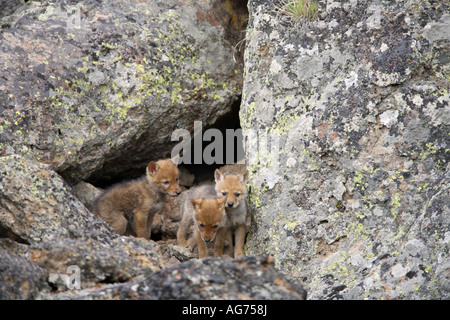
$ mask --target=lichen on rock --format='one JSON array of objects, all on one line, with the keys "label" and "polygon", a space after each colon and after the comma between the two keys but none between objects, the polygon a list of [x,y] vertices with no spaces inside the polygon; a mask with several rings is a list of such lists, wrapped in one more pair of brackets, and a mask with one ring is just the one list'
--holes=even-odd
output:
[{"label": "lichen on rock", "polygon": [[[448,298],[448,274],[449,252],[448,241],[449,227],[448,187],[449,133],[448,58],[449,52],[448,4],[405,1],[382,3],[375,1],[319,1],[318,18],[299,27],[273,12],[274,1],[251,1],[249,5],[250,17],[246,38],[244,90],[240,114],[249,168],[250,204],[253,209],[254,223],[247,246],[247,254],[273,254],[280,270],[305,281],[313,299],[399,299]],[[278,146],[274,152],[269,152],[272,145]],[[415,252],[411,255],[404,254],[409,249]]]},{"label": "lichen on rock", "polygon": [[0,155],[19,154],[50,165],[72,184],[88,179],[94,180],[143,168],[148,161],[167,157],[172,133],[177,128],[192,130],[193,119],[209,125],[231,110],[231,104],[240,97],[242,83],[240,62],[234,58],[234,44],[226,39],[229,32],[215,17],[212,2],[195,2],[173,1],[166,3],[123,1],[118,4],[83,1],[72,4],[57,0],[56,2],[29,2],[8,19],[8,28],[1,31],[0,67],[2,74],[0,97],[2,103],[0,111]]}]

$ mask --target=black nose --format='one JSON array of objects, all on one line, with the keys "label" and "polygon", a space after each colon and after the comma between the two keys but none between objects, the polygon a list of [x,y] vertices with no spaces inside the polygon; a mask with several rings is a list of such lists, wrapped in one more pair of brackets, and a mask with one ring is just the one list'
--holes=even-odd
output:
[{"label": "black nose", "polygon": [[233,207],[233,202],[229,202],[227,203],[228,207]]},{"label": "black nose", "polygon": [[211,239],[204,239],[204,241],[208,243],[209,241],[210,243]]},{"label": "black nose", "polygon": [[177,195],[181,194],[181,190],[177,190],[176,193]]}]

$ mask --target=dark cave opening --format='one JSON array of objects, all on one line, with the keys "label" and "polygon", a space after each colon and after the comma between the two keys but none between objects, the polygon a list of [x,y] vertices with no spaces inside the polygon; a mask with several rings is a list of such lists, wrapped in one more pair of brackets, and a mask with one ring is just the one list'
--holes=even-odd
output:
[{"label": "dark cave opening", "polygon": [[[238,99],[232,106],[231,112],[218,119],[214,125],[203,128],[202,136],[205,137],[205,133],[210,129],[215,129],[219,130],[223,138],[222,142],[222,154],[217,158],[223,160],[210,164],[208,164],[204,157],[209,155],[209,150],[204,150],[211,146],[216,141],[203,141],[202,146],[202,150],[203,154],[201,163],[194,163],[194,143],[191,144],[191,163],[181,165],[191,173],[195,175],[194,185],[204,181],[213,180],[213,175],[216,168],[219,168],[227,164],[238,163],[244,159],[244,153],[240,123],[239,114],[241,99]],[[214,152],[218,150],[212,150],[211,154],[212,158],[218,155]]]},{"label": "dark cave opening", "polygon": [[[223,162],[208,164],[202,156],[202,163],[194,164],[194,144],[191,142],[191,164],[180,164],[179,167],[185,169],[188,173],[193,174],[195,178],[193,182],[193,186],[206,182],[214,182],[214,171],[218,168],[231,163],[227,163],[227,154],[233,153],[232,163],[242,162],[244,158],[243,142],[233,135],[233,139],[232,143],[228,143],[227,149],[227,132],[239,133],[241,129],[239,114],[241,99],[237,99],[233,104],[230,112],[221,117],[212,125],[202,128],[202,136],[212,128],[221,134],[223,138],[222,153]],[[119,176],[108,176],[104,179],[95,180],[95,182],[87,181],[99,188],[105,189],[119,183],[142,177],[145,173],[146,167],[144,166],[138,170],[134,169],[122,172]],[[164,240],[162,230],[158,231],[153,230],[151,239],[155,241]],[[203,141],[201,151],[204,152],[213,141]],[[187,189],[191,187],[180,183],[182,187]],[[168,148],[173,147],[173,144],[168,144]],[[211,154],[214,158],[215,154],[215,150]],[[232,150],[228,147],[232,145]],[[167,153],[170,154],[170,149]]]},{"label": "dark cave opening", "polygon": [[[202,127],[201,156],[201,162],[194,161],[199,158],[198,149],[194,149],[196,145],[193,139],[193,133],[191,133],[191,155],[189,163],[181,163],[178,167],[182,167],[195,176],[194,185],[204,181],[213,180],[213,175],[216,168],[220,168],[226,164],[236,163],[243,160],[244,154],[239,114],[241,99],[239,98],[231,105],[231,111],[219,118],[213,125]],[[87,179],[86,182],[90,183],[99,188],[105,189],[115,184],[139,178],[144,176],[146,167],[127,169],[116,176],[98,176],[98,174],[93,175],[91,179]],[[214,137],[209,140],[204,136],[211,129],[215,130],[216,134],[220,134],[222,138],[222,148],[213,148],[214,144],[219,146],[220,142],[215,141]],[[208,155],[215,159],[222,160],[212,163],[208,163]],[[174,143],[168,145],[167,152],[169,156]],[[222,153],[217,158],[217,152]]]}]

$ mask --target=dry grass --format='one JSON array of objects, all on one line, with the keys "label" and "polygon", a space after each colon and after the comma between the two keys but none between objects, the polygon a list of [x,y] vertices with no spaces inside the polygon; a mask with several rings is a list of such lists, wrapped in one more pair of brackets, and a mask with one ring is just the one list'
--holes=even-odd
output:
[{"label": "dry grass", "polygon": [[295,21],[300,21],[306,18],[313,20],[318,12],[318,4],[317,0],[280,0],[280,7],[278,8],[279,12],[288,16]]}]

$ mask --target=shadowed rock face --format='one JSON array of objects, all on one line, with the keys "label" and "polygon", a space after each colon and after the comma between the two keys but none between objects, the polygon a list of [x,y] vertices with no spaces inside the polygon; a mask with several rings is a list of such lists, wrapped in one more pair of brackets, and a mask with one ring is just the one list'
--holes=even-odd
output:
[{"label": "shadowed rock face", "polygon": [[19,299],[17,300],[33,299],[39,292],[50,289],[46,281],[46,274],[45,270],[34,264],[29,259],[12,254],[0,247],[0,299],[3,300]]},{"label": "shadowed rock face", "polygon": [[[239,260],[219,258],[202,261],[196,260],[179,263],[180,250],[163,241],[156,242],[139,238],[119,236],[102,220],[88,211],[60,176],[44,164],[36,163],[16,155],[0,157],[0,227],[0,253],[2,258],[0,264],[0,277],[1,297],[5,299],[33,299],[37,298],[52,299],[176,299],[306,299],[306,292],[298,281],[288,279],[275,270],[272,258],[249,257]],[[71,287],[73,279],[78,279],[79,289]],[[183,260],[193,258],[181,252]],[[77,277],[72,279],[74,272],[78,272]]]},{"label": "shadowed rock face", "polygon": [[[432,298],[448,298],[449,238],[449,115],[449,25],[448,4],[438,1],[431,3],[411,1],[380,2],[376,1],[319,1],[319,16],[312,22],[293,24],[287,17],[272,10],[274,1],[250,1],[249,6],[250,17],[246,38],[244,89],[240,115],[247,151],[250,192],[249,198],[254,214],[255,227],[251,233],[247,254],[274,254],[277,267],[288,274],[305,280],[311,298],[427,299]],[[270,141],[277,151],[270,154]],[[252,148],[261,143],[256,153]]]},{"label": "shadowed rock face", "polygon": [[61,295],[61,298],[84,299],[103,299],[107,298],[120,299],[172,299],[207,300],[226,299],[238,300],[261,299],[291,299],[302,300],[306,299],[306,292],[298,281],[288,279],[281,275],[274,269],[273,260],[259,257],[245,257],[237,259],[210,258],[185,262],[159,271],[140,279],[124,284],[117,284],[98,289],[83,290],[75,294]]},{"label": "shadowed rock face", "polygon": [[71,4],[64,1],[28,3],[16,10],[15,14],[2,19],[4,28],[0,35],[0,102],[0,155],[20,154],[37,161],[49,164],[69,182],[74,183],[89,178],[93,181],[114,176],[128,177],[129,172],[134,174],[151,161],[170,156],[172,132],[178,128],[193,130],[193,120],[202,121],[205,126],[212,125],[218,118],[231,110],[232,103],[240,97],[242,82],[242,65],[234,47],[237,33],[245,29],[244,17],[239,18],[234,10],[242,10],[231,1],[221,5],[213,1],[200,2],[172,1],[165,2],[145,1],[121,1],[117,3],[88,0]]}]

